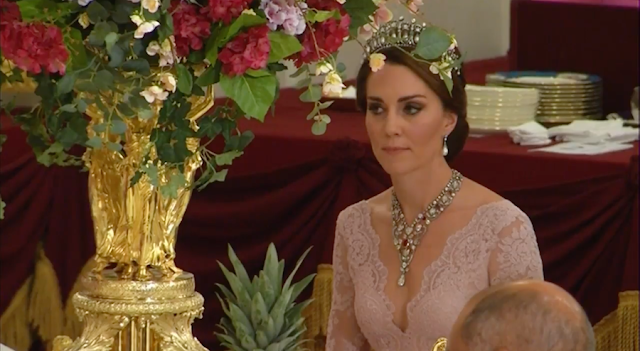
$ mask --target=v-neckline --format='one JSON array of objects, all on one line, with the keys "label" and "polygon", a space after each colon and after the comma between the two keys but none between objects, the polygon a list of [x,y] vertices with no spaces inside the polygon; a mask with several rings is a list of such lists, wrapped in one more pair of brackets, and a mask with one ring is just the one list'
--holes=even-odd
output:
[{"label": "v-neckline", "polygon": [[372,234],[374,239],[374,251],[372,256],[375,261],[375,266],[382,268],[381,278],[376,290],[383,299],[386,306],[385,313],[389,322],[401,335],[406,336],[411,334],[412,322],[412,313],[414,305],[418,303],[425,295],[426,273],[432,270],[445,256],[450,251],[453,244],[453,239],[465,234],[472,228],[476,226],[476,222],[481,218],[480,214],[484,212],[483,209],[509,201],[504,199],[484,204],[478,207],[468,223],[456,231],[446,239],[446,241],[440,254],[430,263],[424,269],[422,275],[422,280],[419,291],[412,297],[408,301],[405,308],[407,316],[407,326],[404,330],[398,325],[394,319],[394,312],[398,309],[385,292],[386,287],[388,283],[388,274],[389,270],[380,257],[380,236],[373,226],[372,217],[372,209],[367,200],[363,200],[361,204],[364,208],[366,231]]}]

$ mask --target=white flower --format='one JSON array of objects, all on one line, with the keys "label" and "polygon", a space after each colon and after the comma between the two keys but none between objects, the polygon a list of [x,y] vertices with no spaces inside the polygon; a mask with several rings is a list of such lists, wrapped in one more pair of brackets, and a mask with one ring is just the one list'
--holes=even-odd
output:
[{"label": "white flower", "polygon": [[324,61],[319,63],[316,65],[316,73],[315,71],[316,76],[320,76],[320,75],[329,73],[330,72],[334,71],[334,69],[332,65],[328,62]]},{"label": "white flower", "polygon": [[145,34],[153,32],[160,24],[159,22],[154,20],[155,21],[152,21],[144,22],[138,25],[138,27],[134,33],[134,38],[138,39],[142,39],[145,35]]},{"label": "white flower", "polygon": [[85,12],[82,13],[82,14],[78,16],[78,22],[82,27],[86,29],[90,24],[90,20],[88,14]]},{"label": "white flower", "polygon": [[78,0],[78,4],[81,6],[85,7],[90,4],[93,0]]},{"label": "white flower", "polygon": [[383,68],[383,67],[385,63],[386,57],[384,54],[378,53],[374,53],[369,56],[369,65],[372,72],[376,72]]},{"label": "white flower", "polygon": [[331,71],[325,78],[322,88],[322,92],[324,96],[329,97],[341,97],[343,89],[346,88],[342,81],[341,77],[334,71]]},{"label": "white flower", "polygon": [[159,55],[159,66],[163,67],[173,65],[176,60],[176,54],[173,49],[175,45],[173,45],[174,39],[173,35],[171,37],[165,40],[161,45],[156,41],[150,42],[146,50],[147,54],[151,56]]},{"label": "white flower", "polygon": [[130,16],[131,21],[138,26],[140,26],[144,21],[141,16],[137,15],[138,14],[134,14]]},{"label": "white flower", "polygon": [[451,37],[451,41],[452,41],[448,49],[448,51],[452,51],[458,46],[457,41],[453,35]]},{"label": "white flower", "polygon": [[175,92],[176,90],[177,82],[176,77],[172,74],[168,72],[164,72],[159,75],[159,79],[160,83],[162,83],[163,86],[166,91]]},{"label": "white flower", "polygon": [[169,93],[162,88],[158,86],[154,85],[154,86],[147,87],[146,89],[141,92],[140,91],[140,95],[144,97],[148,103],[152,103],[157,100],[162,101],[166,100],[168,96]]},{"label": "white flower", "polygon": [[335,0],[340,4],[344,4],[346,1],[347,0]]},{"label": "white flower", "polygon": [[160,1],[156,0],[142,0],[142,6],[143,8],[148,10],[151,13],[155,13],[158,9],[160,6]]},{"label": "white flower", "polygon": [[445,62],[440,62],[438,63],[431,63],[429,69],[433,74],[437,74],[438,75],[442,78],[441,74],[445,74],[446,75],[450,78],[452,78],[452,68],[450,64]]}]

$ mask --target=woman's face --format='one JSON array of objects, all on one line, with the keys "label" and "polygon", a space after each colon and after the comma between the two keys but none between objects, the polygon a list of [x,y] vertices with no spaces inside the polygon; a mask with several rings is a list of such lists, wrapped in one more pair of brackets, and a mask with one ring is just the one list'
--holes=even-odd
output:
[{"label": "woman's face", "polygon": [[374,154],[385,171],[391,175],[402,175],[430,165],[437,158],[443,158],[443,138],[453,130],[457,119],[456,115],[444,110],[442,102],[433,90],[418,76],[405,66],[387,63],[381,70],[371,73],[366,83],[367,99],[366,126]]}]

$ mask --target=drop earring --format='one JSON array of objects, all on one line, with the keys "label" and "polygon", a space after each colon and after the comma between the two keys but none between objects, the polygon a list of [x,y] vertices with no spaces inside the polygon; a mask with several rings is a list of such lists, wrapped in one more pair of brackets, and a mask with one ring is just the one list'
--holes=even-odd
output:
[{"label": "drop earring", "polygon": [[443,146],[442,155],[446,157],[448,155],[449,151],[447,145],[447,136],[444,136]]}]

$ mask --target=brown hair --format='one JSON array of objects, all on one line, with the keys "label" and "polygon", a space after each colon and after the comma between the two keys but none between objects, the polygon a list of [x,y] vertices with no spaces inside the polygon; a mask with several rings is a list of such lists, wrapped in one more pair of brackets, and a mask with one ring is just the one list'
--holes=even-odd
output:
[{"label": "brown hair", "polygon": [[[390,47],[379,51],[386,56],[385,62],[404,66],[408,68],[424,81],[436,94],[442,102],[445,109],[457,115],[457,122],[454,128],[447,138],[447,146],[449,151],[445,159],[449,163],[461,152],[463,148],[469,133],[469,126],[467,120],[467,99],[465,89],[466,82],[462,73],[452,72],[453,86],[451,94],[440,77],[430,72],[428,63],[426,63],[415,59],[400,49],[394,47]],[[369,61],[365,60],[358,73],[356,83],[356,100],[359,110],[366,112],[367,100],[366,84],[371,71],[369,65]]]}]

